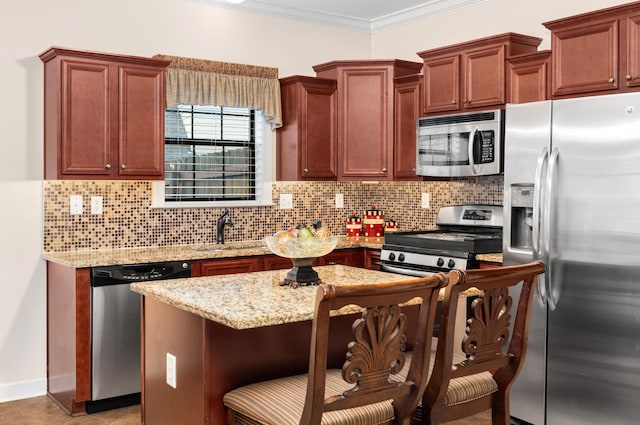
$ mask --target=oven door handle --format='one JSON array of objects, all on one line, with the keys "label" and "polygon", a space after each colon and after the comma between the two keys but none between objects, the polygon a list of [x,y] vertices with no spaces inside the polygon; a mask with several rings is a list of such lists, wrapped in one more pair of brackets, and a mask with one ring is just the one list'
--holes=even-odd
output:
[{"label": "oven door handle", "polygon": [[431,275],[436,274],[436,272],[432,272],[420,270],[416,270],[393,266],[385,264],[381,264],[381,271],[389,272],[399,274],[418,277],[426,277]]}]

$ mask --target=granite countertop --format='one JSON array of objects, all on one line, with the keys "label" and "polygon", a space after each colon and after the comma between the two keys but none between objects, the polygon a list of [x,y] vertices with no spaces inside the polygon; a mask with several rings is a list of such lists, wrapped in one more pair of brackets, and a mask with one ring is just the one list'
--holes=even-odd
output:
[{"label": "granite countertop", "polygon": [[[288,286],[279,286],[288,270],[276,270],[259,272],[133,283],[131,289],[138,293],[235,329],[246,329],[309,320],[313,319],[316,286],[303,286],[294,289]],[[399,281],[412,278],[397,274],[339,265],[314,267],[322,281],[338,285],[347,285]],[[335,315],[354,313],[361,311],[359,307],[351,305],[340,309]]]},{"label": "granite countertop", "polygon": [[[184,245],[161,247],[150,247],[104,250],[91,250],[60,252],[46,252],[42,255],[45,260],[71,267],[79,268],[129,264],[137,264],[170,261],[185,261],[190,260],[235,257],[273,254],[266,246],[264,239],[254,241],[230,242],[221,245],[214,244],[192,245]],[[335,249],[360,248],[381,249],[384,238],[352,237],[343,236]]]}]

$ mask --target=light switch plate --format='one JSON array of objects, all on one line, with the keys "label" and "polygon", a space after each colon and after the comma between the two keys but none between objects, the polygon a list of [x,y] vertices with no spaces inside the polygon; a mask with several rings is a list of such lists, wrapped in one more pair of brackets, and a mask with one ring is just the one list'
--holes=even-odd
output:
[{"label": "light switch plate", "polygon": [[293,194],[280,194],[280,200],[279,205],[280,209],[289,209],[293,208],[292,195]]},{"label": "light switch plate", "polygon": [[430,208],[430,194],[428,193],[422,193],[421,196],[421,208],[426,209]]},{"label": "light switch plate", "polygon": [[70,198],[70,210],[69,210],[71,215],[78,215],[83,213],[83,204],[82,195],[71,195]]},{"label": "light switch plate", "polygon": [[95,214],[94,215],[103,213],[103,198],[100,196],[92,196],[91,199],[91,214]]},{"label": "light switch plate", "polygon": [[338,208],[344,208],[344,195],[341,193],[339,193],[335,195],[335,207]]}]

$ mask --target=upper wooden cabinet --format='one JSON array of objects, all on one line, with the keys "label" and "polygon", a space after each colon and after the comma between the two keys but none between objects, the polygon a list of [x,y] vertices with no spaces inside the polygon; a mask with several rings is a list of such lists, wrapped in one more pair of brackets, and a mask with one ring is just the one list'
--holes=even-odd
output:
[{"label": "upper wooden cabinet", "polygon": [[355,61],[335,61],[313,66],[318,77],[336,80],[338,102],[337,113],[338,149],[337,153],[338,163],[338,180],[393,180],[394,173],[394,78],[409,75],[418,74],[423,64],[400,60],[359,60]]},{"label": "upper wooden cabinet", "polygon": [[422,177],[416,175],[416,143],[417,139],[416,130],[417,119],[422,115],[422,75],[417,74],[404,77],[399,77],[394,80],[395,87],[394,98],[395,105],[394,110],[394,166],[393,170],[394,176],[394,180],[422,180]]},{"label": "upper wooden cabinet", "polygon": [[542,39],[514,33],[507,33],[435,49],[417,52],[424,62],[423,72],[424,76],[424,113],[429,114],[499,106],[506,104],[506,59],[511,56],[535,52]]},{"label": "upper wooden cabinet", "polygon": [[552,62],[552,97],[570,97],[578,95],[599,94],[606,92],[636,90],[640,83],[640,59],[638,55],[640,42],[640,1],[619,6],[543,23],[551,32]]},{"label": "upper wooden cabinet", "polygon": [[276,180],[337,180],[337,144],[336,117],[337,99],[336,90],[337,84],[335,80],[303,76],[291,76],[280,80],[283,124],[277,131],[276,164]]},{"label": "upper wooden cabinet", "polygon": [[164,167],[164,149],[165,69],[169,61],[74,50],[53,47],[41,54],[40,58],[44,63],[45,87],[44,105],[45,129],[45,179],[162,179]]},{"label": "upper wooden cabinet", "polygon": [[551,68],[550,64],[551,50],[545,50],[534,53],[515,56],[508,59],[507,70],[507,103],[523,103],[547,100],[550,96],[550,78]]}]

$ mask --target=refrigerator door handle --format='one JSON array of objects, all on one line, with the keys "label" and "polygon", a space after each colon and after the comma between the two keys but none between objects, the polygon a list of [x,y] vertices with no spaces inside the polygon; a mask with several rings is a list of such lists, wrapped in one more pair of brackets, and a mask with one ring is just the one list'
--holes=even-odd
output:
[{"label": "refrigerator door handle", "polygon": [[474,162],[473,154],[474,152],[475,142],[476,136],[479,131],[477,127],[474,130],[470,132],[469,136],[468,145],[468,150],[469,164],[474,174],[478,173],[478,167]]},{"label": "refrigerator door handle", "polygon": [[552,284],[556,270],[551,259],[552,255],[552,249],[551,238],[554,233],[555,235],[554,216],[553,212],[556,186],[556,175],[558,166],[559,152],[557,148],[554,148],[549,156],[547,169],[546,188],[546,195],[544,225],[544,232],[543,245],[545,268],[545,283],[547,295],[547,302],[551,310],[555,310],[557,306],[559,295],[559,287]]},{"label": "refrigerator door handle", "polygon": [[[533,259],[544,261],[544,253],[542,252],[541,241],[542,236],[541,227],[542,211],[544,203],[544,192],[543,181],[546,181],[546,172],[549,155],[548,148],[544,145],[538,156],[535,174],[533,204],[533,220],[532,237]],[[536,298],[541,307],[545,306],[547,297],[545,277],[546,273],[537,276],[537,285]]]}]

